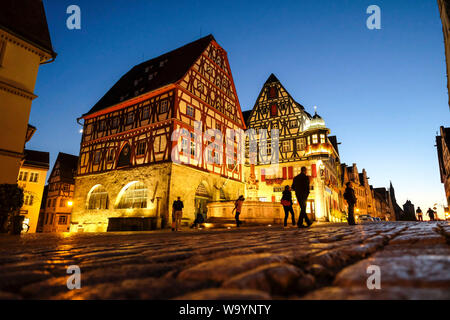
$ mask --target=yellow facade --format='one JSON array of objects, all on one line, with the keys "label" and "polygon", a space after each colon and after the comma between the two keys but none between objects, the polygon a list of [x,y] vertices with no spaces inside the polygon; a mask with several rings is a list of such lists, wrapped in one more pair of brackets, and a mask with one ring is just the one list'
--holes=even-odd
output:
[{"label": "yellow facade", "polygon": [[24,224],[29,225],[28,233],[35,233],[37,227],[40,209],[46,176],[48,169],[35,167],[31,166],[23,165],[20,169],[17,179],[18,184],[24,191],[24,204],[19,213],[24,216]]},{"label": "yellow facade", "polygon": [[52,54],[21,38],[0,28],[0,142],[0,183],[16,183],[23,154],[25,139],[32,101],[36,96],[33,94],[38,71],[40,64],[52,58]]}]

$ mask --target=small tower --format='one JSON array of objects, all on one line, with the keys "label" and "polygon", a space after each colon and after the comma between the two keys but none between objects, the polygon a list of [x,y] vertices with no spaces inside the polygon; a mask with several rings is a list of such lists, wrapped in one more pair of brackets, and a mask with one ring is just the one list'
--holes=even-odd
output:
[{"label": "small tower", "polygon": [[317,113],[315,106],[315,113],[305,131],[306,143],[306,156],[321,155],[328,155],[332,154],[332,146],[328,139],[328,135],[330,131],[325,125],[325,121]]}]

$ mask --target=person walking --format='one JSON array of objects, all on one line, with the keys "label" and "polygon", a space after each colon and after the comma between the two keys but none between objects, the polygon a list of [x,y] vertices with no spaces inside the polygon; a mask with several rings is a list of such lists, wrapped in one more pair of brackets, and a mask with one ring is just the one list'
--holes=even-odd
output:
[{"label": "person walking", "polygon": [[417,215],[418,222],[419,221],[423,221],[423,214],[421,209],[420,208],[419,206],[416,211]]},{"label": "person walking", "polygon": [[184,205],[180,197],[177,197],[177,200],[173,202],[172,209],[173,209],[172,220],[172,231],[179,231],[181,224],[182,215],[182,211],[184,207]]},{"label": "person walking", "polygon": [[289,185],[286,185],[284,190],[282,194],[281,203],[283,207],[285,214],[284,225],[285,229],[287,226],[287,222],[289,215],[289,213],[291,213],[292,223],[293,226],[295,226],[295,216],[294,211],[292,205],[293,205],[292,200],[292,196],[291,189]]},{"label": "person walking", "polygon": [[201,205],[199,204],[197,211],[196,218],[190,228],[198,228],[199,224],[204,223],[204,217],[201,210]]},{"label": "person walking", "polygon": [[240,195],[238,199],[235,202],[235,206],[233,210],[233,212],[236,211],[235,216],[236,223],[236,227],[239,227],[241,223],[243,222],[239,220],[239,216],[241,212],[243,203],[244,201],[245,200],[243,195]]},{"label": "person walking", "polygon": [[427,212],[428,215],[430,219],[430,221],[434,221],[435,220],[434,215],[435,213],[430,207]]},{"label": "person walking", "polygon": [[351,182],[347,182],[345,191],[343,195],[348,204],[348,224],[351,225],[355,225],[354,211],[354,207],[357,201],[357,199],[354,191],[352,187],[351,186]]},{"label": "person walking", "polygon": [[294,177],[292,186],[292,190],[294,190],[298,201],[300,206],[300,213],[297,224],[298,228],[303,228],[303,219],[307,223],[307,227],[311,227],[312,223],[309,219],[306,213],[306,203],[310,190],[310,183],[309,178],[306,174],[307,170],[304,166],[301,169],[301,173],[295,177]]}]

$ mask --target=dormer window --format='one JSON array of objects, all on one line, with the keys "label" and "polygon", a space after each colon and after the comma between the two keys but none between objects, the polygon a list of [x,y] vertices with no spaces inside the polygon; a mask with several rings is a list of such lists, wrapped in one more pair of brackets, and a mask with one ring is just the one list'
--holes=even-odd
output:
[{"label": "dormer window", "polygon": [[312,135],[312,142],[313,144],[317,144],[318,142],[318,136],[319,135],[316,134]]},{"label": "dormer window", "polygon": [[321,144],[325,143],[325,134],[320,134],[320,142]]}]

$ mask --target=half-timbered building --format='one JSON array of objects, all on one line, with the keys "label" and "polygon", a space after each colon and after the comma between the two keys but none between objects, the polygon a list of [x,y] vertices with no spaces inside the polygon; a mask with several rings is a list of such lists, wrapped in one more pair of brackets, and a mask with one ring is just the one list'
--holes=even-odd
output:
[{"label": "half-timbered building", "polygon": [[[240,142],[235,138],[231,143],[235,150],[228,162],[225,147],[226,139],[220,139],[217,131],[225,138],[227,129],[244,130],[245,126],[226,51],[210,35],[136,66],[128,72],[87,112],[80,119],[84,120],[78,167],[75,182],[75,192],[71,231],[142,230],[166,226],[171,220],[171,204],[179,195],[185,204],[184,218],[191,221],[199,210],[206,215],[208,201],[234,198],[244,190],[242,166],[236,161]],[[217,130],[207,136],[208,130]]]},{"label": "half-timbered building", "polygon": [[45,210],[43,221],[43,232],[66,232],[70,230],[70,225],[71,213],[73,205],[74,185],[74,177],[77,169],[78,157],[70,154],[60,152],[58,155],[48,180],[48,185]]},{"label": "half-timbered building", "polygon": [[[259,139],[256,164],[250,166],[251,170],[246,170],[246,181],[251,180],[250,174],[254,175],[257,181],[257,196],[259,201],[279,202],[285,185],[291,185],[294,177],[299,174],[302,166],[306,167],[311,178],[311,191],[307,203],[307,211],[311,218],[317,220],[338,221],[342,215],[339,200],[339,172],[340,168],[336,137],[329,137],[330,130],[326,127],[323,119],[316,112],[312,117],[299,102],[294,100],[275,75],[271,74],[263,86],[252,110],[244,113],[248,129],[254,129]],[[273,129],[278,129],[278,135],[276,144],[271,134]],[[267,130],[266,136],[262,138],[263,129]],[[250,151],[246,156],[251,157]],[[272,164],[267,162],[272,159]],[[279,165],[274,165],[275,161]]]}]

